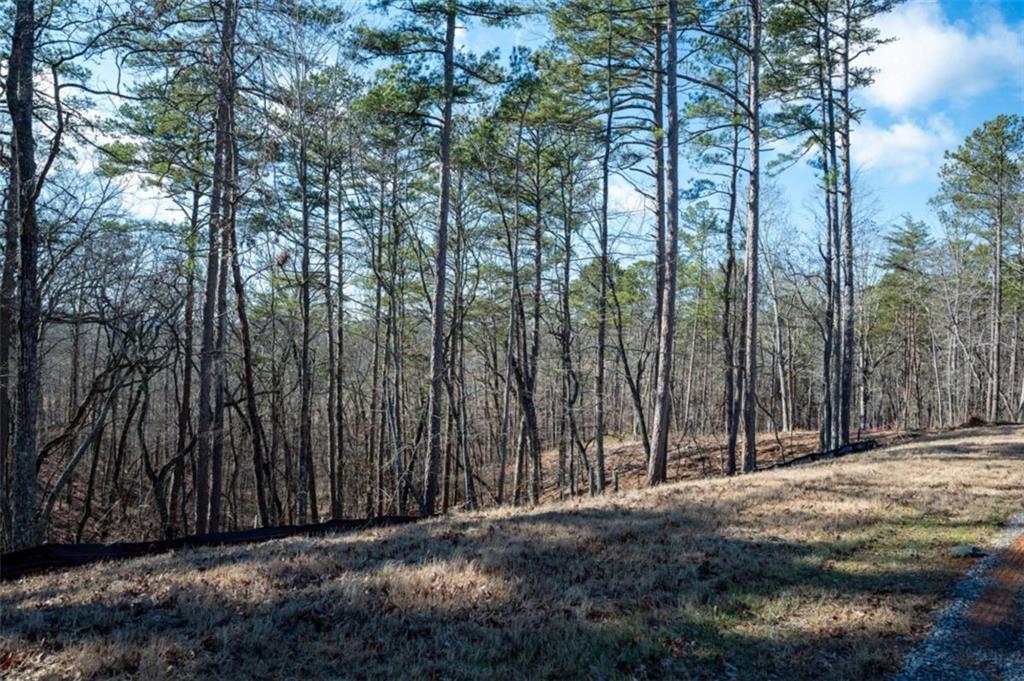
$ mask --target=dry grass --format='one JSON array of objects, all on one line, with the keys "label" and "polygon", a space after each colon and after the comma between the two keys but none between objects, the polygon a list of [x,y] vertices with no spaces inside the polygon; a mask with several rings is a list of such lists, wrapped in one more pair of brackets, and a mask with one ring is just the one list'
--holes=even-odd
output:
[{"label": "dry grass", "polygon": [[187,678],[292,679],[386,678],[505,679],[517,678],[874,679],[893,671],[912,640],[922,635],[944,592],[967,565],[947,551],[955,543],[983,543],[1011,512],[1024,507],[1024,428],[991,428],[947,434],[830,463],[739,478],[683,482],[658,489],[533,508],[461,514],[449,519],[326,539],[294,539],[241,548],[196,550],[32,578],[0,587],[0,657],[8,678]]}]

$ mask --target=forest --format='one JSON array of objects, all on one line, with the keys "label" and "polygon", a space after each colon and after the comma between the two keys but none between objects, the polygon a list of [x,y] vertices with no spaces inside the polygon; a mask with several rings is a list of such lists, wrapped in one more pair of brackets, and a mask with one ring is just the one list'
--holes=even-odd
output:
[{"label": "forest", "polygon": [[[0,315],[0,544],[6,550],[57,542],[144,540],[336,519],[439,514],[612,493],[622,487],[670,483],[688,462],[709,476],[748,474],[796,451],[836,451],[873,436],[1024,418],[1024,117],[1012,111],[991,117],[946,150],[928,216],[885,217],[886,188],[864,182],[854,156],[868,88],[877,74],[867,57],[894,39],[876,24],[899,0],[374,0],[13,0],[0,14],[5,113],[0,119],[4,230]],[[813,179],[797,196],[780,179],[799,167]],[[470,35],[493,36],[504,48],[476,49]]]}]

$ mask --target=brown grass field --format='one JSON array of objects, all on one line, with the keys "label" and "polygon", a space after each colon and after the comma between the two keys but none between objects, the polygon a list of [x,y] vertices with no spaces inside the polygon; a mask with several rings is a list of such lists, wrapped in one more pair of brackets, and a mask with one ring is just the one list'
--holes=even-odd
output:
[{"label": "brown grass field", "polygon": [[894,672],[971,559],[954,558],[949,548],[962,542],[983,545],[1024,502],[1024,427],[998,427],[946,433],[830,462],[730,479],[692,480],[600,498],[548,503],[537,508],[466,513],[413,525],[328,538],[283,540],[249,547],[194,550],[34,577],[0,586],[0,673],[6,678],[282,679],[879,679]]}]

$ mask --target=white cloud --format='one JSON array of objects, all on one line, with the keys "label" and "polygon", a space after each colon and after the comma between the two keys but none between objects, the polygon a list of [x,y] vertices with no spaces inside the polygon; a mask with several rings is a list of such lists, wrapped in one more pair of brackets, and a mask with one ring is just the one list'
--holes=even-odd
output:
[{"label": "white cloud", "polygon": [[631,184],[619,176],[612,176],[609,182],[608,190],[609,196],[609,207],[611,211],[625,214],[642,212],[648,200]]},{"label": "white cloud", "polygon": [[1024,93],[1024,25],[1010,26],[999,14],[978,12],[971,26],[948,20],[939,3],[914,3],[899,6],[896,10],[877,19],[875,23],[882,36],[896,39],[863,58],[866,64],[878,69],[874,83],[865,93],[868,102],[898,113],[926,106],[938,100],[965,100],[982,94],[1005,82]]},{"label": "white cloud", "polygon": [[885,127],[877,125],[868,119],[852,131],[851,149],[855,165],[868,169],[881,170],[900,183],[909,183],[925,177],[933,177],[942,163],[943,151],[956,145],[958,136],[952,124],[943,116],[931,116],[922,124],[905,118]]}]

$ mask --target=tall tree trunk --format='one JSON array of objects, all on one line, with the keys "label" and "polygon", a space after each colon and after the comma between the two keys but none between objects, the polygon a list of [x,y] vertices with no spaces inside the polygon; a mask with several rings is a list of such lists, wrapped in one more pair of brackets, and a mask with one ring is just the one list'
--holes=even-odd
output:
[{"label": "tall tree trunk", "polygon": [[1000,199],[995,222],[995,235],[992,261],[991,316],[991,328],[989,366],[988,420],[993,422],[999,419],[1000,412],[1001,389],[1000,384],[1001,373],[1002,307],[1002,264],[1004,220],[1002,203]]},{"label": "tall tree trunk", "polygon": [[760,82],[761,34],[761,11],[760,0],[749,0],[750,12],[750,32],[748,94],[750,148],[750,174],[747,205],[748,227],[746,241],[746,286],[744,396],[743,410],[745,439],[744,444],[743,472],[752,472],[756,467],[757,353],[759,214],[760,165]]},{"label": "tall tree trunk", "polygon": [[[664,63],[663,30],[661,12],[664,6],[658,2],[653,26],[655,47],[654,54],[652,105],[652,128],[655,180],[655,249],[656,253],[655,266],[655,296],[653,318],[653,328],[660,330],[662,317],[663,293],[665,278],[665,157],[664,128]],[[660,342],[655,348],[652,374],[655,378],[652,394],[652,401],[656,401],[658,368],[660,360]],[[645,446],[645,454],[649,462],[650,446],[648,441]]]},{"label": "tall tree trunk", "polygon": [[213,173],[209,206],[210,216],[205,293],[201,342],[197,456],[195,488],[195,530],[200,534],[207,532],[211,503],[210,460],[215,416],[212,404],[216,367],[215,329],[218,307],[218,290],[221,236],[228,150],[228,130],[231,102],[234,96],[234,35],[236,23],[235,0],[226,0],[223,10],[218,76],[217,104],[216,111]]},{"label": "tall tree trunk", "polygon": [[373,266],[375,277],[374,295],[372,380],[370,401],[369,436],[369,454],[374,483],[375,512],[377,516],[383,515],[383,461],[381,456],[382,446],[378,441],[379,426],[377,421],[383,418],[383,410],[380,405],[381,383],[381,317],[383,284],[381,271],[384,233],[384,223],[386,219],[385,204],[385,183],[382,178],[379,189],[377,236],[371,245],[371,256],[374,262]]},{"label": "tall tree trunk", "polygon": [[456,266],[454,286],[454,314],[452,340],[452,351],[455,356],[452,373],[454,394],[451,401],[455,412],[456,444],[456,452],[460,453],[464,476],[464,492],[466,508],[473,509],[477,507],[477,501],[472,462],[469,449],[465,382],[465,314],[466,306],[463,292],[466,262],[466,239],[463,209],[465,198],[465,170],[460,166],[458,170],[457,183],[457,198],[454,215],[456,234]]},{"label": "tall tree trunk", "polygon": [[[729,206],[725,225],[726,233],[726,256],[722,289],[722,316],[721,329],[724,357],[724,405],[726,421],[727,443],[726,474],[731,476],[737,472],[737,449],[740,397],[737,393],[737,372],[732,305],[733,301],[736,262],[734,236],[738,191],[740,125],[733,125],[732,130]],[[735,82],[738,90],[738,76]]]},{"label": "tall tree trunk", "polygon": [[345,506],[344,502],[346,426],[344,399],[345,372],[344,368],[345,348],[345,312],[344,275],[345,271],[344,248],[344,227],[342,210],[344,193],[339,172],[339,186],[337,194],[337,266],[338,270],[337,281],[337,332],[336,395],[337,461],[336,470],[338,495],[337,510],[339,519],[344,516]]},{"label": "tall tree trunk", "polygon": [[819,446],[822,451],[833,448],[834,433],[833,429],[835,405],[833,401],[833,378],[835,374],[833,363],[835,300],[833,265],[835,257],[833,249],[834,219],[838,212],[834,205],[838,198],[833,191],[834,184],[832,177],[836,171],[832,163],[833,154],[829,152],[834,146],[834,135],[829,116],[831,97],[829,93],[831,88],[830,72],[828,68],[830,46],[826,15],[821,21],[817,38],[818,62],[818,93],[821,104],[821,128],[820,137],[822,176],[825,202],[826,248],[824,256],[826,299],[825,321],[822,328],[824,343],[822,359],[821,392],[819,426]]},{"label": "tall tree trunk", "polygon": [[841,137],[843,174],[842,179],[844,203],[843,228],[844,241],[843,248],[843,326],[842,383],[840,399],[840,446],[850,443],[850,430],[853,383],[853,363],[855,336],[854,327],[854,301],[853,214],[854,200],[852,182],[851,137],[851,122],[852,118],[850,98],[851,79],[850,28],[852,8],[850,0],[846,0],[842,40],[842,84],[840,98],[842,113],[840,133]]},{"label": "tall tree trunk", "polygon": [[270,500],[273,496],[270,481],[272,477],[271,469],[264,451],[265,436],[256,398],[255,365],[250,326],[247,312],[245,288],[240,268],[237,241],[235,212],[233,209],[228,224],[228,230],[233,284],[242,348],[243,380],[245,395],[246,416],[249,424],[256,488],[258,511],[261,524],[265,527],[271,525],[274,520],[274,508]]},{"label": "tall tree trunk", "polygon": [[736,249],[733,235],[736,222],[736,203],[738,199],[739,151],[739,126],[732,126],[732,166],[729,172],[729,212],[726,217],[725,230],[725,274],[722,284],[722,346],[725,356],[725,400],[726,456],[725,471],[726,475],[736,475],[736,442],[739,431],[739,407],[742,400],[738,393],[742,388],[739,378],[740,374],[736,366],[735,336],[732,318],[732,307],[733,291],[736,267]]},{"label": "tall tree trunk", "polygon": [[214,406],[211,457],[211,478],[208,531],[213,533],[220,532],[222,495],[223,491],[223,459],[225,432],[225,410],[227,383],[227,277],[230,258],[230,228],[233,218],[235,196],[233,179],[235,162],[231,137],[233,107],[229,107],[227,130],[228,139],[225,146],[225,183],[222,191],[220,260],[218,266],[217,301],[217,314],[214,368]]},{"label": "tall tree trunk", "polygon": [[442,410],[441,405],[444,370],[444,323],[447,261],[447,239],[451,176],[450,162],[452,114],[454,92],[454,50],[456,15],[454,6],[449,4],[446,19],[446,27],[444,48],[443,103],[440,154],[440,187],[439,212],[434,269],[435,273],[431,321],[429,428],[428,456],[425,462],[425,477],[421,515],[426,517],[434,514],[441,453]]},{"label": "tall tree trunk", "polygon": [[596,470],[592,490],[603,495],[606,480],[604,439],[605,423],[605,395],[606,353],[609,259],[608,253],[610,168],[613,123],[615,110],[614,102],[612,58],[613,40],[613,9],[610,1],[607,7],[607,25],[605,101],[606,108],[603,135],[603,148],[601,164],[601,197],[599,235],[599,254],[600,276],[597,306],[597,361],[595,383],[595,450]]},{"label": "tall tree trunk", "polygon": [[298,466],[299,470],[297,494],[298,510],[298,524],[304,524],[307,520],[307,503],[310,516],[315,523],[317,516],[315,492],[316,487],[312,446],[312,404],[313,374],[311,352],[311,281],[310,230],[311,210],[309,193],[308,154],[306,135],[306,123],[302,121],[299,167],[302,217],[302,243],[300,295],[301,319],[302,325],[300,355],[300,408],[299,427],[300,445]]},{"label": "tall tree trunk", "polygon": [[405,502],[408,483],[405,469],[402,424],[402,368],[401,335],[399,325],[399,319],[402,313],[400,295],[402,288],[399,253],[402,236],[401,223],[398,215],[399,199],[398,174],[398,157],[396,152],[393,158],[391,185],[392,189],[390,214],[391,240],[389,251],[388,314],[387,348],[393,375],[390,392],[386,389],[388,403],[389,425],[393,447],[392,462],[394,476],[396,507],[396,514],[405,515]]},{"label": "tall tree trunk", "polygon": [[18,201],[16,195],[19,190],[14,184],[15,174],[12,161],[11,181],[7,189],[7,208],[4,218],[5,237],[4,244],[4,260],[0,290],[0,543],[10,540],[11,522],[8,492],[11,488],[9,476],[13,419],[11,396],[11,359],[16,320],[17,278],[20,217],[17,213]]},{"label": "tall tree trunk", "polygon": [[[570,496],[575,496],[576,484],[576,476],[574,448],[577,440],[577,426],[575,420],[575,404],[578,397],[579,387],[573,367],[572,352],[573,331],[570,299],[573,225],[575,206],[573,186],[566,188],[566,176],[560,181],[562,212],[563,238],[563,255],[560,287],[561,327],[560,331],[562,379],[562,442],[560,455],[567,457]],[[567,176],[571,176],[572,166],[567,163]]]},{"label": "tall tree trunk", "polygon": [[667,209],[666,234],[667,244],[664,250],[666,263],[662,292],[662,310],[659,334],[659,361],[657,367],[655,408],[653,420],[653,445],[647,473],[647,482],[650,487],[667,481],[667,457],[670,425],[672,420],[672,393],[671,386],[675,321],[678,250],[678,202],[679,188],[678,181],[679,137],[677,71],[678,67],[677,0],[668,0],[667,47],[667,99],[668,109],[667,132]]},{"label": "tall tree trunk", "polygon": [[529,409],[534,412],[531,418],[533,432],[530,437],[531,447],[531,501],[535,504],[539,503],[542,483],[541,447],[538,418],[536,412],[536,391],[541,340],[542,271],[543,263],[543,198],[542,175],[542,147],[538,142],[535,155],[535,175],[534,179],[535,189],[534,263],[532,326],[532,338],[528,365],[529,369],[527,385],[529,393]]},{"label": "tall tree trunk", "polygon": [[325,159],[323,166],[322,185],[323,196],[324,276],[323,285],[328,343],[328,463],[331,519],[341,518],[340,501],[340,490],[338,486],[338,423],[337,394],[338,390],[337,375],[337,352],[335,334],[334,295],[331,272],[332,264],[331,244],[332,238],[330,223],[331,201],[330,185],[331,171],[329,160]]},{"label": "tall tree trunk", "polygon": [[520,115],[517,131],[514,156],[513,185],[515,195],[511,228],[505,221],[506,245],[508,250],[511,285],[506,331],[505,370],[501,420],[499,436],[499,468],[497,484],[497,505],[504,503],[509,449],[510,433],[512,426],[512,385],[516,369],[516,355],[519,351],[518,333],[521,327],[519,269],[518,263],[520,222],[521,221],[520,186],[522,170],[522,142],[525,114],[525,106]]},{"label": "tall tree trunk", "polygon": [[188,253],[186,265],[186,282],[184,320],[184,333],[182,353],[182,388],[181,401],[177,417],[176,450],[176,462],[173,469],[169,505],[171,535],[176,534],[179,526],[184,534],[186,525],[185,512],[185,474],[186,452],[189,447],[189,429],[191,424],[193,363],[193,329],[194,323],[196,242],[199,235],[199,214],[201,194],[198,185],[192,189],[192,203],[190,215],[190,226],[187,242]]},{"label": "tall tree trunk", "polygon": [[843,227],[840,215],[840,205],[841,197],[839,183],[840,171],[837,150],[838,131],[835,116],[836,103],[832,77],[835,70],[833,50],[831,46],[832,22],[826,8],[823,20],[824,46],[822,53],[824,57],[824,72],[821,85],[824,89],[824,99],[822,103],[827,126],[826,147],[831,171],[825,175],[832,198],[829,220],[829,242],[831,257],[830,267],[832,276],[830,287],[831,333],[829,392],[828,400],[830,419],[828,449],[835,449],[840,446],[841,432],[841,412],[843,372],[843,348],[844,340],[842,298],[842,281],[843,277],[841,235]]},{"label": "tall tree trunk", "polygon": [[40,317],[40,305],[37,276],[38,234],[35,207],[38,190],[35,156],[35,141],[32,126],[34,110],[33,75],[36,25],[34,0],[16,0],[11,52],[9,57],[6,90],[7,103],[12,125],[11,144],[11,214],[15,219],[19,233],[20,268],[18,286],[18,365],[16,389],[16,419],[14,432],[12,522],[12,548],[21,548],[38,543],[43,535],[37,516],[37,427],[39,408],[39,384],[38,337]]}]

